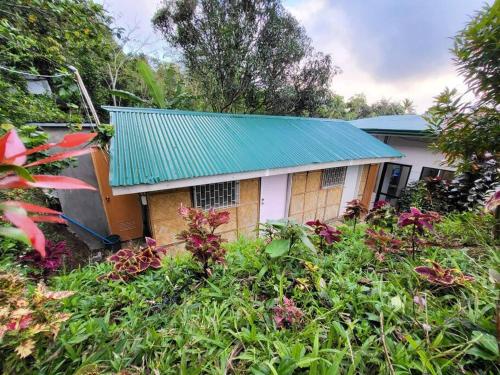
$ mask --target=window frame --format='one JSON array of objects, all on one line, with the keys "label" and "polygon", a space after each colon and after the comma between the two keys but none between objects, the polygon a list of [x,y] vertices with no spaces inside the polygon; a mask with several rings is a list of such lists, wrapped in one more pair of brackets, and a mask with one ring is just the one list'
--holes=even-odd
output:
[{"label": "window frame", "polygon": [[[321,175],[321,189],[329,189],[345,185],[346,174],[347,170],[347,166],[344,166],[340,167],[336,167],[323,169]],[[326,175],[329,171],[333,171],[335,170],[342,170],[342,181],[340,182],[326,185],[325,182],[328,182],[328,179],[333,179],[339,177],[337,176],[331,177],[327,177]]]},{"label": "window frame", "polygon": [[[199,209],[206,211],[213,209],[225,209],[239,206],[240,200],[240,180],[233,180],[229,181],[192,186],[191,191],[193,207]],[[216,193],[222,186],[222,194],[229,194],[222,197],[223,203],[212,204],[211,202],[217,200],[217,195],[212,198],[211,194]],[[234,197],[231,196],[233,189],[229,184],[234,184]],[[208,201],[205,205],[202,204],[203,200]],[[199,191],[200,197],[198,197],[198,189]],[[198,198],[200,198],[200,202],[198,202]],[[205,195],[204,199],[201,198]],[[211,187],[215,187],[212,190]]]},{"label": "window frame", "polygon": [[[423,180],[424,179],[423,175],[424,173],[424,169],[428,169],[437,170],[438,172],[436,176],[433,177],[441,177],[442,179],[441,173],[444,172],[450,172],[454,174],[455,174],[455,171],[446,169],[430,167],[423,166],[421,169],[421,174],[420,172],[419,180]],[[429,175],[428,177],[430,177]]]}]

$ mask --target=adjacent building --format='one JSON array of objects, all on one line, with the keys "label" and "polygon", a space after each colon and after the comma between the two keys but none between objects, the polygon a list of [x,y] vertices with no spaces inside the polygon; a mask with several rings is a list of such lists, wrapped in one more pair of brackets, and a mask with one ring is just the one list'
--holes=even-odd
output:
[{"label": "adjacent building", "polygon": [[395,204],[408,183],[429,177],[439,176],[445,179],[452,179],[455,168],[444,163],[444,155],[429,148],[432,138],[429,128],[429,124],[420,115],[394,115],[392,116],[381,116],[351,121],[352,124],[401,152],[404,156],[396,161],[384,162],[378,173],[376,187],[373,193],[371,201],[386,200]]}]

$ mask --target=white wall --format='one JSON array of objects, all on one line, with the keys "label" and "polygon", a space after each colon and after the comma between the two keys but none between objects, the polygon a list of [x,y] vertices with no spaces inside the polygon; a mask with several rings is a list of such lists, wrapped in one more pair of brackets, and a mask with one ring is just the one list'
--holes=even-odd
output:
[{"label": "white wall", "polygon": [[[404,154],[404,157],[394,162],[397,163],[411,165],[412,167],[408,181],[409,182],[415,181],[419,179],[423,167],[427,167],[450,170],[456,170],[443,163],[444,157],[442,154],[434,152],[428,148],[429,142],[421,138],[417,137],[390,136],[387,143],[388,144]],[[377,139],[384,140],[384,136],[377,136]]]}]

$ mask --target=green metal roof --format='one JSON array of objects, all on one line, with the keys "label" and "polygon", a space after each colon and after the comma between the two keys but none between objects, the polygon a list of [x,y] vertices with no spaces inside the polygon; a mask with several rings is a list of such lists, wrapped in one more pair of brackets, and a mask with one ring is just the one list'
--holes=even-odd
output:
[{"label": "green metal roof", "polygon": [[420,115],[390,115],[386,116],[380,116],[349,121],[355,126],[369,133],[374,134],[401,135],[409,135],[420,136],[429,134],[429,125]]},{"label": "green metal roof", "polygon": [[206,176],[255,171],[348,160],[399,157],[403,154],[345,121],[294,117],[209,113],[138,108],[104,107],[111,114],[111,122],[115,127],[115,134],[111,141],[111,155],[110,182],[113,187],[155,183]]}]

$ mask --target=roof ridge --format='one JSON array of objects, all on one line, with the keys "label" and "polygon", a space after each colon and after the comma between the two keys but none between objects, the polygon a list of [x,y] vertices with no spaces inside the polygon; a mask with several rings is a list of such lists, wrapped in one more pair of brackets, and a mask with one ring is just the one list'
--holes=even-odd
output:
[{"label": "roof ridge", "polygon": [[153,113],[176,114],[182,115],[213,116],[220,116],[236,118],[239,117],[246,117],[282,119],[295,119],[306,120],[329,121],[351,123],[348,120],[329,118],[295,116],[285,115],[286,116],[278,115],[255,114],[233,113],[210,112],[200,111],[195,111],[172,109],[149,108],[143,107],[131,107],[109,106],[100,106],[109,112],[132,112]]}]

